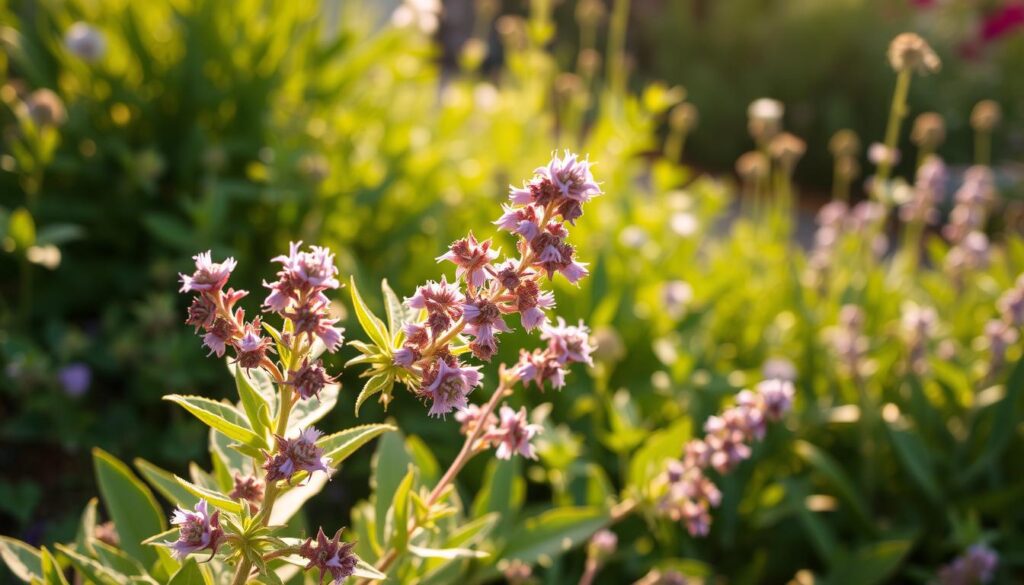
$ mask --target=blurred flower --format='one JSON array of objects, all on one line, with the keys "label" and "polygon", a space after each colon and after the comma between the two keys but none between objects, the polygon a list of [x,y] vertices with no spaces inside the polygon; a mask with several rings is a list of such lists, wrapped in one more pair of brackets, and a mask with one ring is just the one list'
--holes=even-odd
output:
[{"label": "blurred flower", "polygon": [[499,412],[499,423],[486,431],[485,438],[491,441],[496,447],[495,456],[499,459],[510,459],[513,455],[517,454],[530,459],[537,459],[536,454],[530,440],[542,431],[542,426],[528,423],[526,407],[524,407],[517,411],[503,404]]},{"label": "blurred flower", "polygon": [[498,419],[491,411],[484,418],[484,412],[477,404],[469,404],[466,408],[459,411],[455,414],[456,421],[460,423],[460,432],[467,436],[475,432],[477,428],[481,427],[485,429],[498,424]]},{"label": "blurred flower", "polygon": [[770,162],[766,156],[760,151],[751,151],[742,155],[737,159],[735,167],[738,176],[744,181],[750,184],[755,184],[767,176],[770,169]]},{"label": "blurred flower", "polygon": [[322,183],[330,175],[330,161],[323,155],[318,153],[304,154],[298,161],[297,167],[302,176],[307,180],[314,184]]},{"label": "blurred flower", "polygon": [[901,156],[898,149],[891,149],[883,143],[876,142],[871,144],[868,150],[868,158],[871,163],[876,166],[887,164],[891,166],[895,166],[899,163]]},{"label": "blurred flower", "polygon": [[901,220],[908,223],[915,222],[926,224],[932,224],[938,222],[938,205],[943,197],[948,176],[945,164],[938,155],[929,155],[917,170],[915,183],[909,200],[900,207],[899,212]]},{"label": "blurred flower", "polygon": [[752,138],[759,144],[769,141],[780,131],[785,108],[782,102],[768,98],[760,98],[750,103],[747,110],[748,124],[748,130]]},{"label": "blurred flower", "polygon": [[688,102],[683,102],[671,108],[668,119],[670,127],[677,132],[685,134],[690,132],[698,124],[699,116],[696,106]]},{"label": "blurred flower", "polygon": [[592,366],[591,354],[594,350],[590,343],[589,330],[581,320],[577,326],[568,326],[563,318],[559,317],[556,325],[546,325],[542,327],[541,339],[548,341],[548,349],[551,355],[559,362],[563,364],[572,363],[583,363]]},{"label": "blurred flower", "polygon": [[173,542],[165,542],[164,545],[170,548],[173,556],[179,561],[184,559],[191,553],[207,549],[211,550],[211,558],[220,545],[224,537],[224,533],[219,524],[219,511],[214,511],[211,515],[208,511],[208,502],[204,499],[200,499],[192,512],[179,507],[175,511],[171,519],[171,523],[179,528],[179,538]]},{"label": "blurred flower", "polygon": [[328,538],[321,527],[318,531],[315,541],[311,538],[307,538],[299,548],[298,554],[308,561],[303,570],[317,569],[320,573],[320,582],[323,583],[325,577],[329,574],[335,585],[339,585],[354,573],[358,560],[353,551],[355,544],[341,541],[342,530],[338,530],[332,540]]},{"label": "blurred flower", "polygon": [[675,280],[664,283],[662,290],[662,299],[665,310],[670,317],[674,318],[678,318],[683,315],[693,299],[693,288],[689,283],[679,280]]},{"label": "blurred flower", "polygon": [[506,564],[502,571],[503,575],[509,585],[524,585],[529,581],[532,576],[532,567],[516,558]]},{"label": "blurred flower", "polygon": [[440,0],[405,0],[392,14],[391,21],[394,26],[403,28],[412,26],[427,35],[433,35],[439,27],[442,4]]},{"label": "blurred flower", "polygon": [[670,229],[677,235],[684,238],[694,235],[699,230],[699,222],[696,216],[691,213],[684,211],[680,211],[672,214],[669,223]]},{"label": "blurred flower", "polygon": [[106,51],[106,39],[101,31],[87,23],[79,21],[71,25],[64,34],[64,43],[69,52],[87,62],[93,63],[101,59]]},{"label": "blurred flower", "polygon": [[781,380],[789,382],[794,382],[798,374],[796,367],[793,362],[785,358],[770,358],[763,363],[762,368],[762,375],[767,380]]},{"label": "blurred flower", "polygon": [[923,38],[913,33],[903,33],[896,36],[891,43],[888,50],[888,58],[891,65],[896,72],[911,71],[923,75],[937,72],[941,67],[941,61],[934,51]]},{"label": "blurred flower", "polygon": [[64,103],[56,93],[49,89],[43,88],[32,92],[26,100],[27,113],[37,127],[59,127],[66,121],[66,113]]},{"label": "blurred flower", "polygon": [[910,137],[912,142],[917,146],[926,150],[933,151],[945,141],[946,131],[944,120],[942,116],[935,112],[926,112],[917,116],[913,125]]},{"label": "blurred flower", "polygon": [[58,371],[57,377],[65,393],[70,396],[76,398],[85,394],[88,390],[91,384],[92,376],[92,371],[90,367],[84,363],[80,362],[75,362],[65,366]]},{"label": "blurred flower", "polygon": [[619,241],[624,247],[636,250],[641,248],[650,240],[648,233],[644,229],[639,226],[633,225],[628,225],[623,228],[619,235]]},{"label": "blurred flower", "polygon": [[769,144],[769,152],[783,170],[788,174],[792,174],[793,170],[806,151],[806,143],[798,137],[788,132],[784,132],[775,136]]},{"label": "blurred flower", "polygon": [[26,249],[26,259],[30,262],[44,267],[51,270],[55,270],[60,265],[62,257],[60,250],[57,246],[50,244],[42,246],[34,245]]},{"label": "blurred flower", "polygon": [[606,558],[614,554],[617,548],[618,538],[616,534],[608,529],[602,529],[593,535],[588,544],[588,554],[595,558]]},{"label": "blurred flower", "polygon": [[259,479],[253,476],[245,476],[235,473],[233,477],[233,489],[228,495],[233,501],[244,500],[248,502],[251,513],[256,513],[264,497],[264,485]]},{"label": "blurred flower", "polygon": [[991,582],[999,563],[999,555],[992,549],[982,544],[977,544],[972,546],[962,555],[956,558],[952,563],[941,568],[937,576],[940,585],[983,585]]},{"label": "blurred flower", "polygon": [[[984,132],[990,132],[998,125],[1002,117],[1002,113],[1000,105],[996,102],[992,100],[982,100],[977,103],[972,110],[970,117],[970,122],[971,126],[975,131]],[[1021,5],[1022,12],[1024,12],[1024,5]]]},{"label": "blurred flower", "polygon": [[841,129],[832,136],[829,142],[829,149],[832,155],[837,158],[858,156],[860,149],[860,141],[858,135],[853,130],[847,129]]},{"label": "blurred flower", "polygon": [[1002,317],[1003,321],[1017,328],[1024,327],[1024,273],[1017,280],[1015,285],[1001,295],[997,302],[997,307]]},{"label": "blurred flower", "polygon": [[938,322],[938,314],[933,308],[920,306],[907,300],[901,307],[900,330],[907,347],[908,355],[908,361],[912,370],[921,376],[927,371],[926,351],[928,342],[934,337]]},{"label": "blurred flower", "polygon": [[593,337],[595,344],[595,348],[592,355],[598,362],[609,363],[617,362],[625,356],[626,350],[622,339],[617,330],[611,326],[601,326],[595,330]]},{"label": "blurred flower", "polygon": [[483,286],[490,276],[488,269],[492,261],[498,257],[498,250],[492,250],[490,240],[478,242],[471,231],[468,236],[452,243],[448,252],[437,258],[438,262],[447,260],[457,265],[456,278],[465,278],[468,285],[477,288]]}]

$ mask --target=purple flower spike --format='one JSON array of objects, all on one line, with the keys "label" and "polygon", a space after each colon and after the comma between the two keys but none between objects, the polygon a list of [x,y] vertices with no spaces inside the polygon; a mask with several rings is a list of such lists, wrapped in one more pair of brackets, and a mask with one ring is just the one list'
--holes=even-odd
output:
[{"label": "purple flower spike", "polygon": [[208,511],[208,502],[202,498],[196,505],[193,512],[181,508],[175,509],[170,523],[179,527],[179,537],[177,541],[163,543],[170,548],[174,557],[179,560],[183,560],[191,553],[207,549],[211,550],[211,556],[215,554],[224,537],[224,533],[219,524],[219,511],[214,511],[211,515]]}]

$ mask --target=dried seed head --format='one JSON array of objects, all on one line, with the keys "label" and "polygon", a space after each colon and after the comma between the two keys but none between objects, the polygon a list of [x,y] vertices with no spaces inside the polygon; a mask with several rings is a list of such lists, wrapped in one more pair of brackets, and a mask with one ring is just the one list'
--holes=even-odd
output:
[{"label": "dried seed head", "polygon": [[996,102],[992,100],[982,100],[976,104],[972,111],[970,119],[970,124],[974,130],[987,132],[992,130],[1001,120],[1002,114],[1000,105]]},{"label": "dried seed head", "polygon": [[860,141],[858,135],[853,130],[847,129],[841,129],[834,134],[830,140],[829,145],[829,150],[834,157],[850,157],[857,156],[861,147]]},{"label": "dried seed head", "polygon": [[697,107],[688,102],[683,102],[672,108],[669,114],[669,123],[672,129],[681,133],[688,133],[697,125],[699,118]]},{"label": "dried seed head", "polygon": [[769,169],[769,162],[765,155],[758,151],[750,151],[740,156],[736,163],[736,171],[742,180],[753,183],[767,176]]},{"label": "dried seed head", "polygon": [[902,33],[894,38],[889,47],[888,52],[889,61],[894,70],[898,72],[909,71],[924,75],[937,72],[941,69],[941,61],[938,56],[926,41],[916,33]]},{"label": "dried seed head", "polygon": [[916,145],[921,148],[932,150],[938,147],[944,142],[946,134],[946,129],[944,120],[940,114],[933,112],[927,112],[919,115],[915,120],[911,133],[911,141]]},{"label": "dried seed head", "polygon": [[774,137],[769,145],[769,151],[772,157],[785,169],[791,172],[804,154],[806,150],[806,143],[798,137],[788,132],[784,132]]},{"label": "dried seed head", "polygon": [[30,94],[26,101],[29,116],[38,127],[48,126],[57,127],[62,125],[66,119],[66,112],[63,102],[57,94],[46,88],[34,91]]},{"label": "dried seed head", "polygon": [[748,117],[748,130],[752,138],[759,143],[769,141],[780,131],[785,108],[782,102],[769,98],[761,98],[752,102],[748,107],[747,113]]}]

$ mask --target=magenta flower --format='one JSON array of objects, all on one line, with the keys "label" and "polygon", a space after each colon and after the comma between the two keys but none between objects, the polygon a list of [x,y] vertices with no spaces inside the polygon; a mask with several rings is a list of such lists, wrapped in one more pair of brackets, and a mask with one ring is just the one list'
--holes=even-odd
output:
[{"label": "magenta flower", "polygon": [[[456,284],[447,282],[446,277],[442,276],[441,282],[430,281],[419,287],[414,295],[405,301],[410,308],[428,311],[427,324],[432,333],[436,336],[447,330],[454,321],[462,317],[462,308],[465,298]],[[407,337],[411,340],[418,331],[406,330]],[[426,342],[425,337],[421,341]]]},{"label": "magenta flower", "polygon": [[328,375],[321,360],[310,361],[308,357],[303,360],[302,366],[298,369],[289,372],[286,384],[292,386],[302,399],[308,399],[315,396],[319,399],[319,394],[327,385],[336,382],[335,378]]},{"label": "magenta flower", "polygon": [[203,337],[203,342],[206,347],[210,349],[210,355],[215,354],[219,357],[223,357],[228,343],[231,340],[238,334],[238,329],[235,322],[242,320],[242,310],[238,309],[235,320],[228,320],[221,317],[216,318]]},{"label": "magenta flower", "polygon": [[497,445],[495,456],[500,459],[510,459],[515,453],[530,459],[537,459],[536,452],[529,441],[542,431],[542,426],[528,423],[527,412],[524,406],[518,412],[507,406],[502,406],[499,413],[500,419],[498,425],[487,431],[486,438]]},{"label": "magenta flower", "polygon": [[461,410],[467,408],[468,404],[467,396],[480,384],[483,376],[479,373],[479,366],[471,367],[461,366],[456,360],[454,365],[450,365],[443,359],[439,359],[437,369],[424,374],[422,394],[431,399],[432,405],[428,413],[431,416],[442,416],[454,410]]},{"label": "magenta flower", "polygon": [[590,170],[590,163],[586,160],[578,160],[577,156],[566,149],[562,158],[555,154],[547,166],[537,168],[534,173],[551,181],[564,197],[582,203],[587,203],[593,197],[601,194],[600,187],[595,181]]},{"label": "magenta flower", "polygon": [[320,573],[320,584],[322,585],[327,575],[331,577],[332,581],[337,585],[353,574],[357,564],[357,559],[353,551],[355,544],[341,541],[342,530],[338,530],[333,539],[328,539],[322,528],[319,528],[315,541],[310,537],[300,546],[299,555],[308,560],[305,570],[318,569]]},{"label": "magenta flower", "polygon": [[492,250],[490,239],[479,243],[471,232],[467,237],[456,241],[450,245],[449,252],[437,258],[438,262],[447,260],[457,265],[456,278],[464,278],[470,286],[477,288],[483,285],[490,276],[488,269],[492,261],[498,257],[498,250]]},{"label": "magenta flower", "polygon": [[219,524],[219,511],[214,511],[211,515],[208,511],[208,502],[204,499],[200,499],[192,512],[179,507],[175,510],[170,523],[179,527],[179,537],[177,541],[163,543],[170,548],[174,557],[180,561],[184,559],[191,553],[207,549],[211,550],[211,559],[224,538],[224,533]]},{"label": "magenta flower", "polygon": [[590,344],[589,329],[580,321],[578,326],[568,326],[560,316],[556,325],[543,325],[541,339],[548,341],[549,350],[561,364],[574,363],[583,363],[593,366],[591,355],[593,348]]},{"label": "magenta flower", "polygon": [[264,306],[267,310],[283,314],[291,304],[302,305],[326,305],[330,302],[324,294],[324,290],[340,288],[340,283],[337,279],[338,270],[334,263],[335,255],[326,247],[310,246],[307,252],[301,251],[302,242],[292,242],[290,246],[289,254],[275,257],[271,261],[281,263],[282,267],[277,274],[278,280],[273,283],[263,283],[271,291],[264,301]]},{"label": "magenta flower", "polygon": [[213,263],[211,250],[194,256],[196,271],[191,275],[179,274],[182,285],[180,292],[209,292],[218,291],[223,288],[237,264],[234,258],[228,257],[223,263]]},{"label": "magenta flower", "polygon": [[305,471],[311,474],[317,471],[323,471],[330,474],[330,458],[324,456],[323,450],[315,444],[323,433],[310,426],[304,430],[295,439],[286,439],[275,434],[276,451],[272,456],[265,453],[266,459],[264,466],[266,473],[266,478],[267,483],[283,479],[290,483],[293,476],[300,471]]},{"label": "magenta flower", "polygon": [[460,432],[467,436],[473,433],[479,427],[488,428],[498,424],[498,418],[492,413],[488,413],[486,417],[483,416],[483,411],[477,404],[470,404],[464,409],[456,412],[455,417],[456,421],[460,423]]}]

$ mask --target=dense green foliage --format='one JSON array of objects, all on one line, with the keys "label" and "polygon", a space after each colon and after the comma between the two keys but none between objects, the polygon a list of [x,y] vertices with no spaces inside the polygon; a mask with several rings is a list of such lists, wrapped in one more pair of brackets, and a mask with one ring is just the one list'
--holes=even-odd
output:
[{"label": "dense green foliage", "polygon": [[[620,543],[597,582],[633,582],[653,567],[676,568],[690,576],[723,575],[735,583],[784,582],[806,568],[826,583],[929,582],[938,568],[972,544],[984,541],[1001,554],[998,582],[1016,582],[1024,571],[1023,465],[1024,370],[1019,339],[994,371],[984,326],[999,315],[997,300],[1024,270],[1024,243],[1011,220],[1019,186],[1003,173],[986,264],[955,275],[948,268],[951,246],[936,229],[924,232],[921,262],[905,225],[887,224],[893,253],[874,255],[865,232],[845,231],[822,272],[796,237],[806,222],[783,180],[753,203],[733,181],[701,175],[663,155],[666,114],[688,97],[682,88],[656,83],[628,92],[614,19],[608,45],[610,81],[584,68],[571,75],[560,69],[552,15],[538,2],[526,20],[502,20],[493,44],[468,44],[455,71],[443,72],[432,39],[413,29],[386,26],[346,3],[335,21],[311,3],[195,0],[186,2],[44,2],[0,8],[5,135],[0,170],[0,401],[2,405],[0,505],[20,539],[76,543],[34,550],[3,536],[0,551],[17,576],[61,583],[59,565],[102,583],[121,575],[226,578],[221,566],[178,565],[162,550],[137,542],[166,528],[164,506],[228,491],[234,455],[223,438],[159,397],[197,394],[236,399],[226,374],[185,325],[175,276],[199,249],[239,258],[238,287],[259,290],[267,260],[293,239],[330,246],[374,313],[387,312],[378,284],[384,277],[401,298],[440,272],[434,258],[469,228],[487,235],[508,189],[563,146],[589,155],[605,193],[588,207],[571,239],[593,274],[579,289],[558,281],[559,314],[588,322],[599,345],[596,368],[575,372],[562,392],[520,393],[513,399],[546,414],[538,461],[473,461],[459,480],[457,507],[437,548],[486,551],[490,557],[410,561],[396,574],[406,582],[430,574],[435,582],[494,580],[510,559],[532,563],[542,583],[574,582],[585,566],[580,544],[609,522],[612,506],[642,499],[650,479],[640,463],[674,458],[704,421],[761,378],[765,361],[782,358],[796,366],[795,410],[734,473],[717,481],[724,495],[710,537],[698,540],[644,506],[614,526]],[[416,398],[399,391],[386,411],[372,399],[352,415],[363,381],[346,369],[327,428],[375,424],[356,444],[378,438],[374,462],[359,453],[288,527],[296,538],[313,527],[351,525],[361,559],[372,561],[403,531],[384,532],[409,496],[433,485],[461,444],[456,422],[428,419]],[[855,111],[870,113],[870,128],[880,135],[889,102],[868,103],[864,95],[889,97],[894,75],[883,59],[887,30],[877,51],[857,65],[872,76],[865,93],[831,101],[835,110],[794,124],[814,131],[814,161],[828,160],[823,140]],[[689,140],[718,160],[735,150],[746,104],[701,88],[711,73],[683,66],[691,96],[712,130]],[[745,81],[817,96],[802,67],[826,67],[839,57],[799,46],[782,71],[760,70]],[[946,78],[915,82],[910,112],[929,107],[965,121],[982,85],[959,84],[947,102]],[[866,366],[847,370],[829,341],[845,304],[863,308]],[[899,325],[907,301],[935,309],[940,322],[918,369]],[[105,58],[91,64],[69,53],[61,36],[77,20],[99,27],[108,43]],[[35,123],[24,103],[40,87],[57,92],[67,116],[59,126]],[[971,163],[966,121],[951,132],[950,164]],[[92,377],[86,393],[71,392],[60,374],[74,364],[86,364]],[[354,339],[368,342],[347,294],[333,298]],[[107,517],[118,523],[123,551],[94,539],[93,527]],[[76,539],[68,511],[85,503],[94,484],[104,505],[88,504]],[[516,348],[536,342],[514,332],[494,362],[516,360]],[[136,464],[133,471],[105,451],[94,451],[96,482],[86,453],[96,444]],[[666,300],[666,284],[687,282],[690,298]],[[483,74],[481,46],[501,57],[502,66]],[[29,524],[40,517],[57,521],[40,540]],[[745,36],[733,21],[704,34]],[[811,43],[808,23],[788,36]],[[346,346],[334,370],[358,353]],[[254,425],[243,404],[231,411]]]}]

